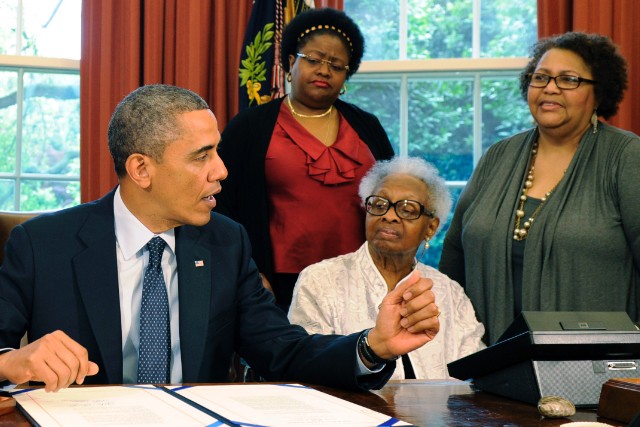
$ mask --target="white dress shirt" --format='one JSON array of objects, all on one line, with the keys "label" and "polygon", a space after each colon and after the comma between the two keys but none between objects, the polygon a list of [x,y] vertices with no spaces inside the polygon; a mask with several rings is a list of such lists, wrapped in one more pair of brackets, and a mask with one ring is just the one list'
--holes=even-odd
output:
[{"label": "white dress shirt", "polygon": [[[139,323],[144,271],[148,264],[149,252],[146,245],[156,235],[146,228],[125,206],[118,186],[114,198],[114,208],[116,243],[121,321],[122,334],[123,374],[123,383],[136,383],[137,375],[139,340]],[[175,253],[175,234],[173,228],[159,235],[166,243],[162,259],[162,269],[168,294],[171,342],[170,383],[182,383],[182,370],[179,329],[179,310],[177,261]]]}]

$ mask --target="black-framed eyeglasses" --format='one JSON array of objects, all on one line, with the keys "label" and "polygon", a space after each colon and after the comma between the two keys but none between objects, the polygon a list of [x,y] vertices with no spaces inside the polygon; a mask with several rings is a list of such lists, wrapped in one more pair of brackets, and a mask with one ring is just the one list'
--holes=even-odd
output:
[{"label": "black-framed eyeglasses", "polygon": [[529,80],[529,86],[537,88],[543,88],[547,86],[552,79],[558,88],[566,90],[570,90],[578,88],[581,83],[597,84],[597,81],[570,75],[564,75],[552,76],[541,73],[531,73],[526,75]]},{"label": "black-framed eyeglasses", "polygon": [[326,64],[332,71],[338,73],[345,72],[349,70],[349,66],[335,61],[330,61],[325,59],[317,58],[302,53],[298,53],[295,55],[303,59],[310,65],[314,67],[318,67],[322,65],[322,64]]},{"label": "black-framed eyeglasses", "polygon": [[383,197],[375,195],[371,195],[365,199],[365,208],[367,213],[376,216],[384,216],[392,206],[400,219],[413,220],[417,219],[424,214],[424,215],[432,218],[435,216],[434,212],[427,210],[420,202],[413,200],[400,200],[393,202]]}]

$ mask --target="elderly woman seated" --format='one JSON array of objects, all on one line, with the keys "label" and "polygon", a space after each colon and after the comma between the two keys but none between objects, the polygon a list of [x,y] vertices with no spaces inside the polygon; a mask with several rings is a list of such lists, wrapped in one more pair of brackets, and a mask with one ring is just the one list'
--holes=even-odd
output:
[{"label": "elderly woman seated", "polygon": [[432,379],[450,378],[446,364],[486,347],[481,340],[484,333],[484,326],[477,321],[473,307],[460,285],[435,269],[416,261],[416,255],[420,247],[428,248],[429,242],[450,211],[452,202],[447,187],[434,166],[422,159],[397,157],[389,161],[378,161],[363,179],[359,187],[359,193],[366,209],[366,242],[355,252],[322,261],[303,269],[296,284],[289,313],[289,320],[304,327],[309,333],[346,334],[374,326],[379,306],[386,294],[415,269],[424,277],[432,280],[436,303],[440,310],[440,331],[433,341],[401,358],[392,378],[399,379],[407,378]]}]

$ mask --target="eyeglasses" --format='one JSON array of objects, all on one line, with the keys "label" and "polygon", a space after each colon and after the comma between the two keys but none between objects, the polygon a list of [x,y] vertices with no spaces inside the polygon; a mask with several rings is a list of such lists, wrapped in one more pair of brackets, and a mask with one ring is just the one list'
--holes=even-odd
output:
[{"label": "eyeglasses", "polygon": [[349,70],[349,65],[344,65],[338,62],[326,60],[326,59],[315,58],[305,54],[301,53],[297,53],[296,55],[301,58],[305,60],[310,66],[317,67],[321,66],[322,64],[326,64],[332,71],[338,73],[345,72]]},{"label": "eyeglasses", "polygon": [[399,218],[409,220],[414,220],[419,218],[423,214],[432,218],[435,216],[434,212],[427,210],[420,202],[413,200],[401,200],[394,202],[380,196],[372,195],[365,199],[365,208],[368,213],[375,216],[382,216],[386,214],[392,206],[394,208],[396,213]]},{"label": "eyeglasses", "polygon": [[543,88],[547,86],[552,79],[558,88],[566,90],[570,90],[578,88],[582,82],[586,83],[597,84],[597,81],[570,75],[559,75],[555,77],[540,73],[531,73],[526,75],[529,80],[529,86],[537,88]]}]

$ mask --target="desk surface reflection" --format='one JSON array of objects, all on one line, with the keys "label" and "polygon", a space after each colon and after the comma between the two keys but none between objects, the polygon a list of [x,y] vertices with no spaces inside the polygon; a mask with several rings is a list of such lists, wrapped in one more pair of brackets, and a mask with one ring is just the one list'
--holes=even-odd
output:
[{"label": "desk surface reflection", "polygon": [[[580,409],[572,418],[556,419],[547,419],[540,416],[535,406],[504,398],[484,392],[474,390],[468,383],[455,381],[419,380],[405,380],[403,381],[390,381],[383,389],[370,392],[357,393],[315,386],[319,390],[413,424],[417,426],[452,426],[456,427],[529,426],[544,427],[559,426],[566,423],[581,421],[601,422],[618,427],[626,424],[597,417],[596,409]],[[0,427],[11,426],[29,426],[29,423],[19,410],[0,416]]]}]

